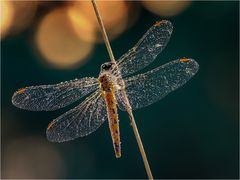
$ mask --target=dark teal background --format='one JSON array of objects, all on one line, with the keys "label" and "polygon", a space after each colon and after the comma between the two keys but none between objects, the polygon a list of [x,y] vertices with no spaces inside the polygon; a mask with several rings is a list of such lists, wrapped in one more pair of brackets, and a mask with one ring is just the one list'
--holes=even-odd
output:
[{"label": "dark teal background", "polygon": [[[147,69],[153,68],[180,57],[190,57],[196,60],[200,66],[199,72],[183,87],[172,93],[162,100],[148,107],[134,112],[153,174],[155,178],[217,178],[239,178],[239,116],[238,112],[239,108],[239,73],[239,2],[225,2],[193,2],[189,8],[178,16],[167,18],[174,24],[174,32],[168,45],[163,52]],[[5,156],[6,152],[4,148],[7,143],[20,137],[31,136],[40,136],[48,143],[56,148],[61,154],[66,167],[66,176],[61,178],[147,178],[134,135],[130,126],[128,117],[124,112],[120,112],[120,123],[122,147],[122,155],[121,159],[115,159],[107,122],[93,134],[84,138],[80,138],[70,142],[58,144],[47,142],[45,135],[45,130],[49,122],[68,109],[68,108],[54,112],[31,112],[18,109],[11,104],[11,97],[14,92],[21,87],[42,84],[49,84],[87,76],[98,76],[100,65],[109,59],[104,44],[96,45],[94,53],[86,64],[75,70],[58,70],[42,64],[33,52],[32,43],[33,30],[28,30],[23,33],[4,39],[1,43],[1,92],[2,168],[4,168]],[[165,18],[154,15],[143,8],[140,17],[134,26],[125,32],[111,43],[115,56],[119,57],[135,44],[154,22]],[[81,150],[87,147],[92,150],[94,158],[88,153]],[[89,166],[89,161],[94,161],[94,167]],[[42,173],[41,178],[49,178]]]}]

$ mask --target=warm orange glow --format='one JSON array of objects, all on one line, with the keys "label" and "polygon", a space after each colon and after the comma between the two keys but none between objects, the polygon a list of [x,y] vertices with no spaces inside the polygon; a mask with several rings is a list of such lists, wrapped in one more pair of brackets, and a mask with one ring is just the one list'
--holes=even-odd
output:
[{"label": "warm orange glow", "polygon": [[90,53],[93,47],[92,43],[83,42],[85,41],[80,40],[74,31],[71,24],[69,23],[69,19],[66,9],[55,9],[45,16],[39,26],[36,36],[36,42],[39,50],[42,55],[48,63],[58,68],[77,68],[79,64],[81,64],[87,57]]},{"label": "warm orange glow", "polygon": [[37,1],[11,1],[13,5],[14,11],[14,21],[12,24],[11,29],[11,33],[18,33],[24,30],[31,24],[36,12],[38,3]]},{"label": "warm orange glow", "polygon": [[188,62],[191,61],[187,58],[182,58],[181,57],[180,62]]},{"label": "warm orange glow", "polygon": [[[96,26],[90,21],[90,17],[88,17],[82,13],[81,9],[77,6],[75,5],[73,5],[67,9],[70,22],[74,30],[79,37],[84,40],[90,42],[95,42],[96,40],[96,35],[95,30],[96,32]],[[85,3],[87,3],[86,1]],[[74,4],[76,4],[75,2]]]},{"label": "warm orange glow", "polygon": [[[88,41],[92,42],[97,41],[97,42],[102,41],[102,36],[100,32],[99,25],[91,3],[90,1],[76,1],[70,6],[68,10],[68,14],[71,20],[72,25],[79,36],[80,37],[85,40]],[[97,1],[97,5],[102,16],[106,30],[110,39],[112,39],[116,37],[126,29],[128,21],[128,13],[129,9],[125,1]]]},{"label": "warm orange glow", "polygon": [[160,26],[161,24],[161,22],[159,21],[154,24],[156,26]]},{"label": "warm orange glow", "polygon": [[32,137],[25,137],[13,140],[9,142],[5,145],[3,150],[4,152],[4,166],[2,172],[4,179],[14,179],[18,178],[23,179],[32,179],[47,178],[51,178],[55,179],[64,177],[66,174],[66,167],[63,159],[61,155],[55,147],[50,143],[49,143],[43,138],[31,136]]},{"label": "warm orange glow", "polygon": [[8,1],[1,1],[0,4],[1,8],[0,6],[0,31],[1,39],[6,35],[12,23],[13,17],[13,11],[12,2]]},{"label": "warm orange glow", "polygon": [[49,123],[47,129],[49,129],[53,127],[54,122],[53,121]]},{"label": "warm orange glow", "polygon": [[143,5],[150,11],[158,15],[163,16],[174,16],[182,12],[183,11],[190,5],[191,1],[142,1]]},{"label": "warm orange glow", "polygon": [[15,93],[20,94],[26,91],[26,88],[22,88],[20,89]]}]

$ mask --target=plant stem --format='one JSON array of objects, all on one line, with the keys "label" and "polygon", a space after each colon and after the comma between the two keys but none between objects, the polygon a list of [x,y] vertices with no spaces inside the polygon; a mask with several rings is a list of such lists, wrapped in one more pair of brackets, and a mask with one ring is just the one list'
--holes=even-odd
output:
[{"label": "plant stem", "polygon": [[[147,158],[142,142],[138,130],[133,113],[132,114],[132,109],[129,103],[128,103],[129,107],[127,109],[131,123],[132,129],[133,127],[134,134],[136,138],[139,149],[142,157],[147,174],[149,179],[153,179],[153,178],[149,164]],[[92,0],[92,4],[99,23],[104,40],[105,43],[111,60],[112,62],[116,63],[109,41],[106,31],[104,26],[103,21],[97,7],[95,0]],[[129,102],[125,91],[124,89],[123,94],[124,98],[126,101],[127,102]]]},{"label": "plant stem", "polygon": [[100,14],[96,4],[95,0],[92,0],[93,7],[97,18],[98,22],[100,26],[100,27],[104,40],[105,43],[108,51],[108,53],[112,62],[116,63],[112,50],[110,45],[106,31],[104,26],[103,21]]}]

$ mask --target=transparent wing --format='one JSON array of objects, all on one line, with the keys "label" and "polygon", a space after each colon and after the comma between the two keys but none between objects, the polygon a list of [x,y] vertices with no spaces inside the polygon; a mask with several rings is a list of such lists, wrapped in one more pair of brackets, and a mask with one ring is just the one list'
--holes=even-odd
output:
[{"label": "transparent wing", "polygon": [[76,79],[71,81],[67,81],[62,83],[51,85],[47,85],[33,86],[20,89],[13,94],[12,101],[13,105],[14,105],[19,108],[34,111],[50,111],[58,109],[66,106],[76,101],[82,97],[95,90],[98,88],[98,82],[96,78],[84,78],[80,79]]},{"label": "transparent wing", "polygon": [[171,22],[164,20],[159,22],[158,22],[149,29],[139,41],[136,45],[120,58],[117,63],[120,71],[123,77],[127,76],[145,67],[150,64],[165,47],[167,44],[170,38],[173,28]]},{"label": "transparent wing", "polygon": [[[191,59],[179,59],[166,64],[143,74],[141,74],[125,79],[126,91],[129,101],[129,102],[133,109],[138,109],[149,105],[161,99],[171,92],[185,84],[189,79],[195,75],[199,68],[199,66],[197,62]],[[125,110],[125,104],[120,92],[116,93],[119,109]]]},{"label": "transparent wing", "polygon": [[104,100],[100,94],[98,90],[91,95],[84,101],[81,104],[65,113],[51,122],[48,127],[46,131],[46,134],[49,141],[56,142],[60,142],[72,140],[78,137],[81,137],[86,136],[91,133],[95,131],[107,118],[107,114],[105,105]]}]

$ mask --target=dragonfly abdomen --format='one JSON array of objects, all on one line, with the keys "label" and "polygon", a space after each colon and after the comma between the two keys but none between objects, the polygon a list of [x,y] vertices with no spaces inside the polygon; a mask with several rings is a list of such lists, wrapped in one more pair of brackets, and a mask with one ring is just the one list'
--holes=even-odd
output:
[{"label": "dragonfly abdomen", "polygon": [[116,100],[115,95],[115,90],[112,81],[107,78],[106,76],[103,76],[100,78],[99,79],[101,87],[101,93],[104,98],[106,105],[108,118],[109,126],[112,138],[115,154],[116,158],[120,158],[121,156],[120,134],[119,128],[119,124],[117,108]]},{"label": "dragonfly abdomen", "polygon": [[117,158],[121,157],[121,153],[120,138],[119,123],[117,110],[116,101],[115,97],[113,92],[106,92],[105,95],[105,101],[106,103],[108,116],[109,126],[112,138],[115,154]]}]

